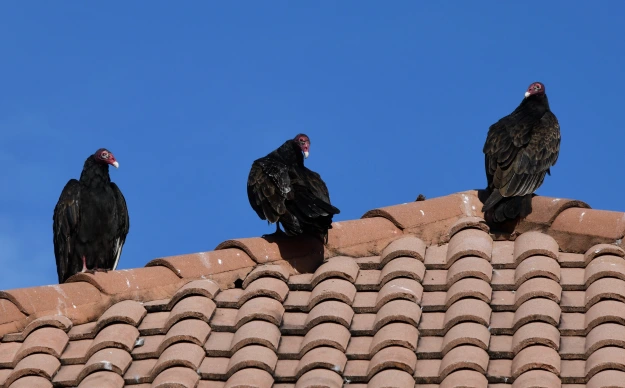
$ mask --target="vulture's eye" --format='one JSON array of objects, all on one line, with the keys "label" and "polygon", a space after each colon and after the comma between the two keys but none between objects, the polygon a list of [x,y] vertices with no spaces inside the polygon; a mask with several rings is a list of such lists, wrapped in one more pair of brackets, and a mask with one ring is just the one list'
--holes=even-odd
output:
[{"label": "vulture's eye", "polygon": [[109,158],[109,154],[107,152],[103,152],[101,155],[101,156],[103,159],[107,159]]}]

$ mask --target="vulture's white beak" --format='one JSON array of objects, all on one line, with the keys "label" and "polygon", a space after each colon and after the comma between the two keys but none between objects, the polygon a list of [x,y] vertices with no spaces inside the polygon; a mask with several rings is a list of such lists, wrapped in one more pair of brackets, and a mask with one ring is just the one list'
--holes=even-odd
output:
[{"label": "vulture's white beak", "polygon": [[304,154],[305,159],[308,158],[309,154],[309,152],[305,151]]},{"label": "vulture's white beak", "polygon": [[120,167],[119,166],[119,163],[116,161],[111,164],[116,168]]},{"label": "vulture's white beak", "polygon": [[530,96],[530,92],[525,92],[525,98],[529,97]]}]

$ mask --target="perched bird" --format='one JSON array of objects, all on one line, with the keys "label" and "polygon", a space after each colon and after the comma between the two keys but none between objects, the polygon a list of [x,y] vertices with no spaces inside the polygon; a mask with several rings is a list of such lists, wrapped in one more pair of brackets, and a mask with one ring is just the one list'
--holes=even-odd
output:
[{"label": "perched bird", "polygon": [[65,186],[55,207],[53,217],[53,239],[59,283],[62,283],[75,273],[114,270],[118,263],[129,229],[129,217],[125,199],[117,185],[109,179],[109,165],[119,168],[119,164],[112,153],[103,147],[85,160],[80,180],[71,179]]},{"label": "perched bird", "polygon": [[260,218],[271,223],[276,223],[276,234],[283,233],[280,229],[281,223],[286,234],[290,236],[305,234],[315,236],[325,242],[332,222],[333,215],[340,213],[339,209],[331,205],[328,189],[319,174],[304,166],[304,159],[309,156],[310,142],[309,137],[304,134],[298,134],[294,139],[288,140],[278,148],[262,158],[255,160],[252,165],[247,184],[247,190],[249,202]]},{"label": "perched bird", "polygon": [[489,195],[484,204],[482,211],[495,222],[499,223],[525,217],[531,212],[531,196],[542,184],[546,174],[550,174],[550,167],[554,165],[558,159],[560,144],[560,127],[557,119],[550,109],[544,85],[539,82],[534,82],[529,87],[522,102],[512,113],[504,117],[490,127],[484,147],[485,163]]}]

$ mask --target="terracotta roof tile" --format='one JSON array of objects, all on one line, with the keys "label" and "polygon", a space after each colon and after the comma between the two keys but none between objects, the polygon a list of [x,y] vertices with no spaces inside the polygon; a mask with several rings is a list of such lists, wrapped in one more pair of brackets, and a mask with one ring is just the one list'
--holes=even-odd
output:
[{"label": "terracotta roof tile", "polygon": [[91,343],[91,347],[87,355],[89,356],[102,349],[112,347],[123,349],[127,352],[131,352],[135,345],[135,342],[139,336],[139,331],[133,326],[126,324],[112,324],[102,329]]},{"label": "terracotta roof tile", "polygon": [[153,359],[138,360],[134,360],[123,376],[125,383],[130,385],[131,384],[149,383],[151,379],[150,373],[158,360],[151,358]]},{"label": "terracotta roof tile", "polygon": [[205,357],[198,371],[199,375],[204,379],[215,379],[220,380],[225,379],[228,373],[228,366],[230,359],[226,357]]},{"label": "terracotta roof tile", "polygon": [[243,294],[241,296],[239,300],[239,305],[241,305],[250,299],[259,296],[265,296],[273,298],[281,303],[285,300],[289,290],[288,285],[282,280],[276,278],[264,277],[249,283]]},{"label": "terracotta roof tile", "polygon": [[213,300],[218,293],[219,293],[220,289],[218,284],[211,280],[205,279],[201,279],[192,281],[179,288],[175,293],[168,304],[170,309],[181,299],[187,296],[191,295],[195,295],[204,296]]},{"label": "terracotta roof tile", "polygon": [[103,297],[97,288],[83,282],[48,286],[44,286],[0,291],[0,299],[7,299],[12,302],[24,313],[34,318],[49,315],[63,315],[70,319],[75,324],[80,323],[84,323],[92,321],[101,315],[103,311]]},{"label": "terracotta roof tile", "polygon": [[20,311],[18,307],[12,302],[6,299],[0,299],[0,310],[4,311],[0,316],[0,336],[9,333],[15,333],[21,331],[24,327],[25,323],[26,315]]},{"label": "terracotta roof tile", "polygon": [[400,346],[391,346],[382,349],[373,355],[366,371],[366,376],[369,378],[381,371],[387,369],[398,369],[403,370],[412,375],[415,370],[417,359],[415,352]]},{"label": "terracotta roof tile", "polygon": [[352,283],[354,283],[358,274],[359,268],[352,258],[342,256],[338,256],[329,259],[317,269],[313,275],[311,283],[313,287],[314,287],[322,281],[331,278],[339,278],[344,279]]},{"label": "terracotta roof tile", "polygon": [[247,368],[239,371],[232,375],[226,382],[224,388],[244,388],[249,387],[250,382],[254,382],[254,388],[271,388],[274,381],[271,374],[261,369],[251,368]]},{"label": "terracotta roof tile", "polygon": [[322,281],[315,286],[310,295],[310,299],[308,305],[309,309],[321,302],[327,300],[339,300],[349,305],[353,303],[356,293],[356,288],[352,283],[346,280],[332,278]]},{"label": "terracotta roof tile", "polygon": [[207,339],[211,330],[209,324],[202,320],[191,318],[179,321],[170,328],[160,344],[158,348],[159,353],[163,351],[166,348],[175,343],[182,342],[188,342],[193,343],[199,346],[203,346]]},{"label": "terracotta roof tile", "polygon": [[27,376],[19,379],[13,382],[8,388],[51,388],[52,384],[46,378],[38,376]]},{"label": "terracotta roof tile", "polygon": [[332,388],[341,388],[343,385],[343,380],[340,375],[332,371],[325,369],[314,369],[300,376],[294,388],[312,388],[320,386],[321,383],[323,387]]},{"label": "terracotta roof tile", "polygon": [[15,356],[15,361],[20,362],[18,361],[31,354],[38,353],[44,353],[49,354],[57,358],[62,354],[69,341],[68,335],[63,330],[52,327],[43,327],[30,333],[23,343],[20,349]]},{"label": "terracotta roof tile", "polygon": [[600,372],[595,375],[588,381],[587,386],[588,388],[611,387],[625,387],[625,371],[617,370],[605,370]]},{"label": "terracotta roof tile", "polygon": [[36,319],[27,324],[23,331],[18,333],[14,333],[5,335],[3,339],[4,341],[13,340],[18,341],[22,341],[33,331],[42,327],[52,327],[60,329],[65,332],[67,332],[72,328],[72,324],[71,320],[64,316],[60,315],[48,315]]},{"label": "terracotta roof tile", "polygon": [[425,267],[421,260],[408,257],[397,257],[387,263],[379,273],[379,284],[383,285],[396,278],[403,277],[410,278],[420,282],[423,280],[425,273]]},{"label": "terracotta roof tile", "polygon": [[446,283],[448,287],[461,279],[468,278],[477,278],[489,283],[493,277],[493,268],[490,262],[480,257],[472,256],[468,256],[457,260],[450,267],[446,274]]},{"label": "terracotta roof tile", "polygon": [[240,349],[234,353],[230,359],[228,366],[228,372],[230,375],[244,368],[257,368],[262,369],[270,373],[272,373],[276,366],[277,361],[277,357],[274,351],[264,346],[256,345],[250,345]]},{"label": "terracotta roof tile", "polygon": [[93,285],[104,294],[116,297],[122,297],[125,299],[140,299],[146,301],[170,297],[172,293],[179,288],[182,283],[180,279],[170,270],[164,267],[153,267],[151,268],[139,268],[128,270],[101,272],[97,272],[93,274],[83,273],[79,273],[71,277],[67,282],[87,282]]},{"label": "terracotta roof tile", "polygon": [[389,346],[402,346],[414,351],[416,348],[419,334],[417,328],[409,324],[397,322],[398,323],[391,323],[383,327],[376,332],[371,343],[369,351],[370,354],[374,354],[383,348]]},{"label": "terracotta roof tile", "polygon": [[454,326],[447,332],[443,338],[441,353],[444,355],[457,346],[468,345],[472,345],[487,350],[489,345],[490,337],[490,333],[486,326],[472,322],[463,322]]},{"label": "terracotta roof tile", "polygon": [[265,320],[272,323],[277,326],[282,322],[282,317],[284,313],[284,308],[280,302],[272,298],[264,297],[258,297],[249,300],[241,306],[237,313],[235,323],[237,328],[250,321],[256,319]]},{"label": "terracotta roof tile", "polygon": [[17,363],[10,374],[7,377],[4,383],[6,386],[10,386],[16,380],[25,376],[40,376],[50,380],[56,373],[59,369],[60,363],[57,358],[48,354],[41,354],[39,353],[30,355],[24,358]]},{"label": "terracotta roof tile", "polygon": [[450,227],[449,232],[449,236],[451,237],[461,230],[468,229],[474,229],[481,230],[487,233],[490,233],[490,228],[487,224],[485,220],[479,217],[473,216],[468,216],[466,217],[460,218]]},{"label": "terracotta roof tile", "polygon": [[327,248],[329,255],[335,256],[342,255],[352,257],[359,257],[373,255],[371,254],[379,255],[386,246],[392,241],[403,236],[402,231],[389,221],[383,218],[376,217],[357,220],[334,222],[332,232],[329,234]]},{"label": "terracotta roof tile", "polygon": [[378,331],[383,326],[389,323],[396,322],[404,322],[417,327],[420,320],[421,312],[420,306],[413,301],[401,299],[396,299],[382,305],[376,314],[374,323],[373,330]]},{"label": "terracotta roof tile", "polygon": [[205,252],[161,258],[150,261],[146,266],[162,266],[169,269],[181,278],[196,279],[213,275],[217,272],[215,267],[219,268],[218,272],[227,272],[245,269],[251,269],[255,264],[246,253],[238,249],[224,249],[224,250]]},{"label": "terracotta roof tile", "polygon": [[381,266],[396,258],[401,257],[407,257],[416,259],[423,262],[425,257],[426,247],[425,243],[420,239],[414,236],[408,235],[409,236],[402,237],[392,242],[385,248],[381,254]]},{"label": "terracotta roof tile", "polygon": [[500,388],[541,386],[575,388],[622,385],[625,336],[625,253],[619,243],[625,233],[624,213],[596,211],[576,201],[534,197],[535,212],[517,225],[513,235],[492,234],[482,218],[476,192],[467,192],[368,212],[364,219],[334,223],[327,247],[307,238],[266,237],[225,241],[215,251],[154,260],[146,268],[74,276],[68,284],[0,292],[0,386],[111,387],[131,386],[139,388],[172,386],[206,388],[257,386],[281,388],[329,386],[358,388],[396,386],[435,388],[460,386]]},{"label": "terracotta roof tile", "polygon": [[325,322],[334,322],[342,325],[348,328],[350,327],[354,313],[351,306],[342,302],[333,300],[329,300],[320,303],[311,309],[305,320],[305,327],[309,329],[318,324]]},{"label": "terracotta roof tile", "polygon": [[263,265],[258,265],[248,274],[243,283],[243,288],[247,288],[248,285],[255,280],[262,277],[273,277],[285,281],[285,282],[289,280],[289,275],[291,275],[287,269],[284,265],[268,264]]},{"label": "terracotta roof tile", "polygon": [[373,335],[375,331],[374,330],[374,326],[376,315],[374,314],[355,314],[350,327],[350,331],[356,335]]},{"label": "terracotta roof tile", "polygon": [[[305,329],[306,323],[309,318],[308,314],[301,312],[284,312],[283,317],[281,327],[280,327],[282,334],[288,335],[297,334],[301,334],[305,333]],[[325,306],[323,302],[317,306]],[[332,300],[327,302],[333,302]]]},{"label": "terracotta roof tile", "polygon": [[[481,373],[471,370],[466,369],[454,372],[445,377],[441,384],[440,383],[440,388],[448,388],[461,386],[466,387],[476,388],[481,387],[485,387],[487,384],[487,380],[485,376]],[[492,387],[492,385],[490,384],[487,386]]]},{"label": "terracotta roof tile", "polygon": [[232,340],[230,351],[234,352],[238,351],[242,347],[254,344],[264,346],[275,352],[278,348],[281,334],[279,328],[273,324],[266,321],[258,320],[254,320],[242,325],[236,332]]},{"label": "terracotta roof tile", "polygon": [[196,387],[199,381],[199,376],[194,369],[191,369],[183,367],[173,367],[165,370],[156,377],[152,383],[151,388],[162,388],[177,387],[192,388]]},{"label": "terracotta roof tile", "polygon": [[112,371],[122,376],[131,364],[132,358],[129,353],[123,350],[114,348],[105,348],[93,354],[86,363],[83,370],[80,373],[78,379],[81,380],[86,376],[97,371]]},{"label": "terracotta roof tile", "polygon": [[625,234],[625,219],[623,213],[610,211],[596,210],[592,210],[580,208],[570,208],[560,213],[550,227],[550,232],[561,245],[567,246],[569,252],[585,252],[590,246],[602,243],[612,244],[623,238]]},{"label": "terracotta roof tile", "polygon": [[583,283],[587,286],[599,279],[605,277],[613,277],[623,279],[625,279],[625,259],[619,256],[613,255],[606,255],[598,257],[589,263],[584,272]]},{"label": "terracotta roof tile", "polygon": [[234,333],[212,331],[209,337],[204,346],[207,355],[213,357],[229,357],[231,354],[232,341],[234,337]]},{"label": "terracotta roof tile", "polygon": [[344,353],[337,349],[332,347],[316,347],[302,356],[297,366],[296,374],[298,377],[312,369],[319,368],[325,368],[340,373],[343,371],[347,361],[347,359]]},{"label": "terracotta roof tile", "polygon": [[172,345],[163,351],[152,371],[152,377],[155,377],[165,369],[175,366],[180,366],[190,368],[194,371],[198,369],[205,355],[204,350],[198,345],[190,343],[177,343]]},{"label": "terracotta roof tile", "polygon": [[561,387],[561,381],[556,374],[544,370],[536,369],[524,373],[514,380],[514,387],[527,388],[536,387],[536,384],[540,384],[540,386],[549,387]]},{"label": "terracotta roof tile", "polygon": [[240,302],[241,297],[245,292],[245,290],[237,288],[232,289],[228,289],[221,292],[216,296],[214,300],[218,307],[227,308],[236,308],[240,307]]},{"label": "terracotta roof tile", "polygon": [[388,387],[389,382],[392,382],[393,387],[402,388],[411,388],[415,386],[413,377],[407,372],[395,369],[387,369],[378,373],[372,377],[367,386],[369,388],[383,388]]},{"label": "terracotta roof tile", "polygon": [[465,229],[455,234],[451,239],[450,239],[447,252],[446,265],[447,268],[453,264],[457,260],[463,257],[470,256],[480,257],[489,261],[492,253],[493,242],[490,236],[482,230],[472,229]]}]

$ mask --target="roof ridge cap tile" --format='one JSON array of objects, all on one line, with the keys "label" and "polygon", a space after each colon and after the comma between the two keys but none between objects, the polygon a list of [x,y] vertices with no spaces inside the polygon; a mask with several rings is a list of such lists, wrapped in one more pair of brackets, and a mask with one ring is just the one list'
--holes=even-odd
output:
[{"label": "roof ridge cap tile", "polygon": [[478,197],[478,190],[469,190],[431,199],[373,209],[365,213],[361,218],[381,217],[387,219],[406,233],[414,234],[420,238],[429,245],[447,242],[449,238],[449,232],[452,227],[459,219],[469,217],[482,217],[481,209],[482,204]]},{"label": "roof ridge cap tile", "polygon": [[577,208],[592,209],[588,204],[580,200],[534,195],[532,198],[532,212],[525,218],[521,220],[515,229],[516,233],[521,233],[532,230],[543,230],[550,227],[557,217],[565,210],[571,208]]},{"label": "roof ridge cap tile", "polygon": [[337,256],[346,256],[356,258],[372,256],[378,256],[389,243],[399,238],[404,236],[403,231],[387,219],[379,217],[369,218],[342,221],[333,223],[333,228],[329,230],[328,242],[326,246],[325,259]]},{"label": "roof ridge cap tile", "polygon": [[584,253],[593,246],[599,244],[609,244],[622,247],[625,234],[625,213],[616,211],[602,210],[598,210],[586,208],[576,208],[572,207],[564,210],[557,216],[546,232],[554,238],[564,252],[575,253]]},{"label": "roof ridge cap tile", "polygon": [[86,282],[94,286],[102,293],[111,297],[116,300],[135,299],[140,299],[144,302],[154,300],[169,298],[177,291],[184,282],[169,268],[164,266],[157,266],[153,267],[142,267],[125,270],[118,270],[103,272],[97,272],[93,274],[87,273],[78,273],[69,278],[66,283],[81,282]]},{"label": "roof ridge cap tile", "polygon": [[297,237],[265,236],[267,237],[255,237],[232,239],[227,240],[221,243],[215,248],[215,252],[220,252],[226,250],[234,250],[245,253],[252,262],[253,266],[260,264],[267,264],[283,260],[288,262],[295,270],[288,272],[312,272],[323,261],[324,253],[324,247],[321,241],[303,236]]}]

